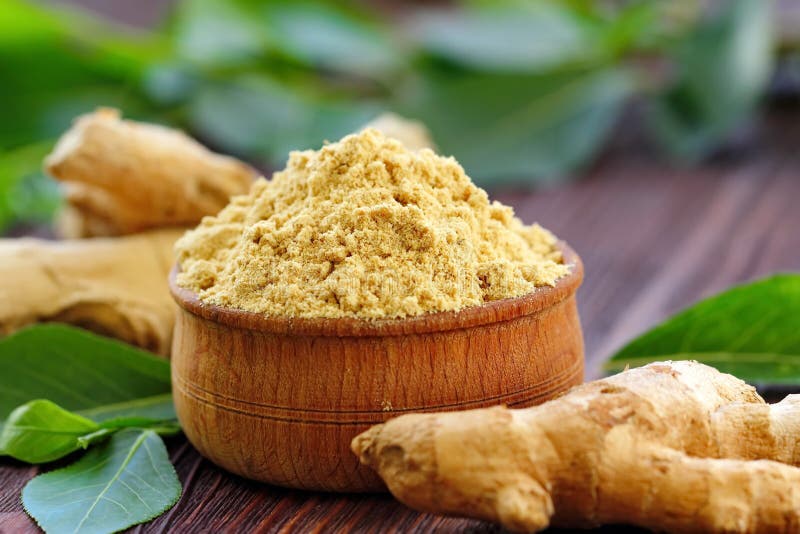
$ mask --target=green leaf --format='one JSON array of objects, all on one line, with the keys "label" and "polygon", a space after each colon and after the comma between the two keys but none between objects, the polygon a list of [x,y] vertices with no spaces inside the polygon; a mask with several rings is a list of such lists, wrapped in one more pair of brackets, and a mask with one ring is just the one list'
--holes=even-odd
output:
[{"label": "green leaf", "polygon": [[370,17],[367,9],[351,9],[339,4],[327,2],[250,2],[242,0],[185,0],[179,4],[173,18],[172,33],[178,58],[208,71],[235,68],[253,73],[268,71],[263,64],[274,60],[368,77],[381,76],[402,66],[398,45],[390,40],[386,28]]},{"label": "green leaf", "polygon": [[466,74],[445,76],[431,75],[408,100],[403,111],[406,115],[422,118],[431,129],[442,154],[454,155],[472,178],[483,184],[512,179],[558,180],[577,168],[597,152],[617,117],[619,107],[632,88],[630,79],[625,71],[601,68],[589,70],[549,72],[541,75],[498,75]]},{"label": "green leaf", "polygon": [[125,428],[131,428],[150,429],[155,431],[161,435],[175,435],[181,431],[180,426],[176,420],[159,420],[150,418],[131,416],[133,417],[118,418],[101,423],[102,429],[112,431]]},{"label": "green leaf", "polygon": [[[0,451],[19,460],[31,463],[46,463],[63,457],[81,448],[86,448],[120,429],[129,428],[151,429],[162,435],[174,435],[180,431],[170,394],[99,407],[79,414],[67,411],[50,401],[40,399],[29,402],[15,409],[0,429]],[[94,420],[83,415],[93,415]]]},{"label": "green leaf", "polygon": [[800,329],[796,323],[800,313],[800,275],[778,275],[746,285],[739,286],[694,305],[633,341],[612,357],[605,367],[609,371],[619,371],[628,366],[640,366],[654,361],[671,360],[696,360],[748,381],[783,384],[800,384]]},{"label": "green leaf", "polygon": [[155,34],[129,28],[92,15],[88,11],[61,5],[44,6],[22,0],[4,0],[0,16],[0,50],[7,52],[25,52],[13,49],[28,47],[37,43],[56,43],[69,46],[81,45],[73,50],[100,66],[117,68],[127,73],[131,67],[140,68],[148,62],[161,57],[166,53],[166,42]]},{"label": "green leaf", "polygon": [[309,120],[308,113],[300,97],[269,78],[246,76],[227,83],[209,84],[201,89],[191,104],[190,116],[194,128],[225,150],[241,154],[259,154],[274,161],[278,160],[290,150],[297,134]]},{"label": "green leaf", "polygon": [[143,89],[149,98],[160,105],[167,106],[177,106],[189,100],[201,81],[200,76],[191,67],[180,64],[170,63],[157,63],[150,66],[144,76],[142,83]]},{"label": "green leaf", "polygon": [[62,193],[57,183],[42,172],[35,172],[21,177],[8,192],[7,198],[15,222],[26,223],[50,223],[62,204]]},{"label": "green leaf", "polygon": [[47,219],[59,203],[59,194],[54,183],[41,175],[39,171],[43,159],[52,147],[52,142],[48,141],[24,146],[9,150],[0,150],[0,232],[14,221],[27,221],[39,219]]},{"label": "green leaf", "polygon": [[225,67],[250,63],[265,53],[269,46],[269,40],[262,26],[255,20],[253,13],[240,2],[225,0],[185,0],[179,3],[173,18],[172,36],[177,57],[206,68]]},{"label": "green leaf", "polygon": [[264,16],[275,46],[290,56],[308,65],[341,72],[371,77],[391,72],[402,66],[403,60],[398,43],[392,42],[389,32],[375,21],[368,18],[366,10],[350,10],[334,2],[270,2],[264,8]]},{"label": "green leaf", "polygon": [[70,466],[35,477],[23,488],[22,499],[24,508],[48,534],[71,533],[93,534],[115,532],[150,520],[172,507],[180,497],[181,487],[162,440],[151,430],[142,431],[126,430],[116,434],[107,441],[90,449],[80,460]]},{"label": "green leaf", "polygon": [[536,71],[595,56],[599,52],[594,32],[569,10],[555,2],[535,2],[475,7],[463,9],[422,10],[412,21],[410,31],[420,45],[430,53],[468,67],[484,71]]},{"label": "green leaf", "polygon": [[[141,77],[147,65],[165,53],[162,40],[144,32],[134,34],[122,28],[79,12],[61,7],[45,7],[19,0],[4,0],[0,15],[0,87],[0,151],[56,138],[65,130],[76,115],[103,105],[121,107],[129,114],[149,107],[138,91]],[[26,169],[25,176],[41,168],[41,161]]]},{"label": "green leaf", "polygon": [[679,40],[672,55],[677,72],[675,81],[665,92],[654,99],[650,106],[649,123],[664,149],[674,157],[685,160],[695,160],[714,148],[731,130],[750,114],[767,83],[772,70],[772,39],[771,2],[759,0],[731,0],[720,5],[715,14],[703,20],[686,36]]},{"label": "green leaf", "polygon": [[80,438],[96,431],[101,427],[89,419],[67,411],[47,400],[40,399],[29,402],[15,409],[4,424],[0,438],[0,447],[7,455],[29,463],[46,463],[63,457],[83,447]]},{"label": "green leaf", "polygon": [[127,401],[117,403],[98,405],[92,408],[76,412],[104,426],[114,425],[117,421],[132,418],[144,419],[150,421],[176,420],[176,415],[171,393],[166,393],[149,397],[137,398]]},{"label": "green leaf", "polygon": [[[77,439],[79,445],[85,450],[94,444],[104,440],[119,429],[101,428],[93,432],[82,436]],[[131,425],[131,427],[142,428],[137,425]]]},{"label": "green leaf", "polygon": [[133,401],[146,397],[170,393],[170,371],[168,362],[126,344],[65,325],[47,324],[30,327],[0,341],[0,420],[4,419],[14,408],[33,399],[46,398],[68,410],[75,411],[95,409],[111,404]]},{"label": "green leaf", "polygon": [[[170,410],[173,416],[170,418],[162,419],[140,416],[117,417],[112,419],[106,420],[99,424],[100,429],[92,434],[79,438],[79,442],[85,447],[119,430],[133,428],[152,430],[161,436],[170,436],[179,434],[182,430],[174,412],[174,408]],[[170,399],[170,405],[172,405],[171,397]]]},{"label": "green leaf", "polygon": [[277,165],[283,164],[290,150],[320,147],[324,140],[335,140],[353,131],[378,113],[379,108],[367,102],[355,102],[347,100],[328,99],[317,95],[310,95],[294,91],[264,76],[242,76],[225,83],[211,84],[198,91],[197,98],[191,103],[190,113],[193,126],[205,138],[231,152],[267,159]]},{"label": "green leaf", "polygon": [[664,37],[663,20],[664,16],[659,10],[660,5],[649,0],[637,0],[621,6],[618,10],[606,15],[600,34],[600,39],[611,55],[620,56],[633,50],[647,49],[651,50],[658,47],[660,42]]}]

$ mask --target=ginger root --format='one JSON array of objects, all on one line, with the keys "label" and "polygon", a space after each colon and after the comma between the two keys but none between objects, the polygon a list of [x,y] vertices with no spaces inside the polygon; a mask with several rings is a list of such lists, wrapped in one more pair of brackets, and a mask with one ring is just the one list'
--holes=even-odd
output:
[{"label": "ginger root", "polygon": [[231,196],[246,193],[258,174],[247,165],[231,157],[215,154],[181,132],[157,125],[121,120],[118,110],[101,109],[78,118],[71,129],[63,135],[45,162],[45,170],[64,185],[67,207],[61,219],[61,233],[67,237],[109,236],[130,234],[148,229],[175,226],[194,226],[203,216],[215,214],[227,204]]},{"label": "ginger root", "polygon": [[424,148],[429,148],[435,150],[436,146],[427,127],[420,121],[408,119],[394,113],[387,112],[380,115],[365,125],[362,129],[374,128],[382,133],[386,136],[398,140],[411,150],[420,150]]},{"label": "ginger root", "polygon": [[89,239],[58,243],[26,239],[0,241],[0,292],[6,304],[0,312],[0,336],[36,322],[52,321],[69,323],[122,340],[165,356],[169,354],[175,310],[168,290],[167,277],[173,261],[173,246],[185,227],[197,224],[204,216],[215,214],[227,204],[231,196],[246,193],[257,174],[249,166],[231,157],[214,154],[181,132],[156,125],[122,120],[116,110],[104,109],[77,118],[72,128],[63,135],[45,161],[46,171],[63,183],[67,204],[59,219],[60,235],[70,238],[134,235],[117,239]]},{"label": "ginger root", "polygon": [[0,294],[0,335],[6,335],[32,323],[49,321],[68,323],[125,341],[162,355],[169,354],[175,310],[167,285],[167,276],[173,261],[173,244],[183,232],[179,230],[162,230],[115,238],[101,238],[55,242],[28,238],[0,240]]},{"label": "ginger root", "polygon": [[536,407],[514,410],[498,407],[460,412],[405,415],[373,428],[353,439],[352,448],[364,464],[375,468],[397,499],[419,510],[473,517],[498,522],[510,530],[534,532],[552,526],[584,528],[606,524],[632,524],[660,531],[687,532],[800,532],[800,467],[800,418],[800,395],[791,395],[778,404],[768,405],[745,382],[696,362],[668,362],[649,365],[577,387],[563,396]]}]

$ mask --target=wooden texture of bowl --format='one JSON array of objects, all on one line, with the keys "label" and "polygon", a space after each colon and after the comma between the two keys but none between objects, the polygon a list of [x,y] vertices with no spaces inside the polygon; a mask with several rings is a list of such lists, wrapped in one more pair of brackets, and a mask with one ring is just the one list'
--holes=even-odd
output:
[{"label": "wooden texture of bowl", "polygon": [[303,319],[267,316],[203,304],[195,294],[176,285],[174,269],[169,283],[179,309],[172,351],[172,378],[176,410],[187,437],[202,455],[229,471],[251,479],[294,488],[348,492],[384,490],[383,483],[350,452],[350,439],[370,426],[404,413],[468,409],[500,404],[522,407],[540,403],[583,381],[583,340],[574,296],[584,274],[581,260],[566,244],[561,243],[565,261],[575,266],[555,287],[542,288],[526,296],[494,302],[456,312],[444,312],[404,319],[371,320],[351,319]]}]

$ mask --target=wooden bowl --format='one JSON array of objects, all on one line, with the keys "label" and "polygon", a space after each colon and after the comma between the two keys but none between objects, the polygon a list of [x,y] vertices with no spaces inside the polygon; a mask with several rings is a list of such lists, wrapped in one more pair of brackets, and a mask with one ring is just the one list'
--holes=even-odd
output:
[{"label": "wooden bowl", "polygon": [[171,291],[179,307],[172,352],[172,379],[176,410],[187,437],[202,455],[229,471],[248,478],[294,488],[352,492],[385,490],[382,481],[369,469],[360,465],[350,450],[350,439],[372,425],[404,413],[467,409],[502,404],[519,408],[540,403],[583,381],[583,340],[574,296],[583,276],[582,262],[572,249],[561,243],[565,261],[575,266],[555,287],[538,289],[531,294],[458,311],[437,313],[405,319],[370,320],[354,319],[304,319],[267,316],[204,304],[193,293],[176,285],[174,269],[170,278]]}]

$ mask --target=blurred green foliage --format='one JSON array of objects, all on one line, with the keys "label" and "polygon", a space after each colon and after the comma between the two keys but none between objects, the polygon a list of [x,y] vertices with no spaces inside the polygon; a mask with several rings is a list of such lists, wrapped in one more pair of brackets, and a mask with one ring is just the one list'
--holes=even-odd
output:
[{"label": "blurred green foliage", "polygon": [[289,149],[315,147],[348,133],[386,109],[426,122],[443,153],[455,155],[478,183],[554,181],[568,177],[598,154],[617,120],[623,104],[633,97],[644,102],[650,131],[668,155],[692,162],[711,151],[752,111],[772,69],[770,3],[759,0],[728,0],[709,10],[698,9],[696,0],[638,0],[610,2],[540,0],[468,1],[446,8],[415,7],[389,13],[355,2],[267,0],[181,0],[162,27],[151,33],[136,33],[80,13],[14,0],[5,0],[0,19],[0,227],[17,218],[45,218],[56,204],[57,194],[38,171],[42,155],[76,115],[102,105],[120,107],[126,116],[180,126],[214,147],[266,166],[282,166]]}]

